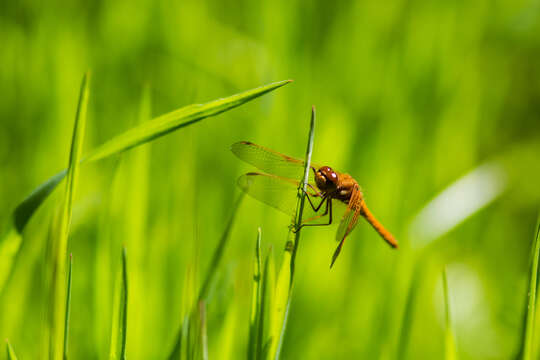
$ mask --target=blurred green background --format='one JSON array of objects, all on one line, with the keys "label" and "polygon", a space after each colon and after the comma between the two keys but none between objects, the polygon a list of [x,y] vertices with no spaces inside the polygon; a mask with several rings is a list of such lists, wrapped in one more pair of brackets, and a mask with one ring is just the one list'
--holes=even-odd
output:
[{"label": "blurred green background", "polygon": [[[252,168],[233,157],[228,147],[238,140],[249,140],[295,157],[304,156],[311,105],[318,107],[313,160],[352,174],[361,184],[370,209],[403,245],[393,252],[366,223],[358,224],[332,271],[328,267],[334,247],[334,227],[305,229],[298,253],[295,285],[282,359],[378,359],[395,358],[434,359],[443,357],[444,323],[441,270],[447,266],[451,314],[460,359],[510,359],[519,353],[526,301],[528,268],[540,196],[540,11],[539,1],[337,1],[141,1],[3,1],[0,6],[0,219],[8,219],[11,211],[33,188],[66,166],[81,77],[86,70],[91,69],[90,98],[85,147],[87,151],[136,124],[143,90],[149,88],[154,116],[193,103],[200,103],[278,80],[294,79],[293,83],[239,108],[181,130],[115,158],[81,167],[69,248],[74,258],[70,353],[74,359],[96,359],[108,356],[114,283],[122,244],[127,245],[130,285],[128,358],[157,359],[167,356],[181,321],[182,291],[187,269],[198,265],[203,275],[238,195],[235,178]],[[207,306],[210,356],[217,359],[245,357],[247,340],[254,241],[258,225],[262,228],[264,253],[272,244],[278,266],[286,237],[289,218],[250,198],[244,199]],[[14,273],[0,299],[0,338],[9,338],[21,359],[41,359],[47,295],[43,285],[47,232],[62,191],[56,191],[30,222]],[[414,294],[404,317],[415,267]]]}]

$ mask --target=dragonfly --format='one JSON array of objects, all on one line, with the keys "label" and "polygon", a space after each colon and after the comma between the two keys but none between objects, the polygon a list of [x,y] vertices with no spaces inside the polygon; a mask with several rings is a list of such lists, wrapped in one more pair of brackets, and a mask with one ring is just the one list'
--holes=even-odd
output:
[{"label": "dragonfly", "polygon": [[[362,191],[357,181],[349,174],[338,172],[327,166],[319,166],[312,163],[310,167],[310,176],[308,184],[308,190],[305,194],[312,211],[312,216],[302,221],[300,227],[309,226],[324,226],[331,225],[333,221],[333,207],[342,205],[346,206],[336,233],[337,247],[333,254],[330,267],[333,266],[342,249],[345,240],[355,227],[360,217],[364,218],[391,247],[398,248],[398,243],[394,237],[374,216],[366,205]],[[241,190],[256,199],[289,215],[295,216],[296,194],[299,188],[299,179],[303,178],[304,166],[304,161],[288,156],[262,146],[246,141],[241,141],[231,145],[231,151],[240,159],[258,168],[261,172],[249,172],[239,177],[237,183]],[[328,222],[319,222],[326,217]],[[320,199],[316,206],[316,199]]]}]

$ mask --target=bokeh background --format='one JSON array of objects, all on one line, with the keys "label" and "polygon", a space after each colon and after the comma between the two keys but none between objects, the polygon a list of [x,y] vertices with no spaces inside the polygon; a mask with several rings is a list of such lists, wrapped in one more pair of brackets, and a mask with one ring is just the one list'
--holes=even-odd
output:
[{"label": "bokeh background", "polygon": [[[362,186],[369,207],[403,245],[393,252],[366,223],[359,223],[332,271],[327,268],[334,248],[335,227],[304,230],[299,250],[294,292],[282,355],[283,359],[442,358],[444,349],[444,310],[440,271],[447,268],[451,318],[460,359],[510,359],[520,354],[531,248],[540,201],[540,4],[537,0],[513,1],[278,1],[34,1],[20,0],[0,3],[0,219],[7,219],[14,206],[37,185],[66,166],[80,82],[85,71],[91,70],[89,114],[84,148],[88,150],[137,124],[142,93],[149,91],[155,116],[188,104],[204,102],[278,80],[294,79],[293,83],[237,109],[186,128],[120,156],[82,167],[69,248],[74,258],[70,353],[73,359],[107,358],[110,335],[113,289],[122,243],[127,246],[130,284],[128,358],[159,359],[168,354],[181,321],[182,289],[188,268],[198,267],[203,275],[237,197],[236,177],[252,168],[233,157],[228,147],[238,140],[249,140],[299,158],[305,153],[311,105],[318,108],[313,159],[354,175]],[[209,356],[218,359],[245,357],[248,330],[253,252],[257,226],[262,228],[264,254],[271,245],[279,265],[290,219],[251,198],[244,199],[208,303]],[[43,285],[47,232],[62,191],[56,191],[30,222],[14,273],[0,299],[0,338],[8,338],[22,359],[41,359],[47,292]]]}]

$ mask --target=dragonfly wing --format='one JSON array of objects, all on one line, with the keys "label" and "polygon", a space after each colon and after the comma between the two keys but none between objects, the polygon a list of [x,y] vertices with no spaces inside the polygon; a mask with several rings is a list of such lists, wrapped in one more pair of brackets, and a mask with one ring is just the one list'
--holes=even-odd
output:
[{"label": "dragonfly wing", "polygon": [[244,192],[256,199],[285,213],[291,216],[295,215],[297,187],[297,182],[289,179],[262,173],[252,172],[239,177],[237,184]]},{"label": "dragonfly wing", "polygon": [[[253,172],[240,176],[237,183],[239,187],[246,193],[252,197],[266,204],[275,208],[292,217],[296,215],[297,198],[299,182],[290,179],[268,174]],[[320,216],[324,211],[324,206],[316,213],[310,205],[305,201],[303,217],[305,223],[323,222],[328,220]],[[321,200],[310,186],[308,192],[313,203],[318,204]]]},{"label": "dragonfly wing", "polygon": [[[303,179],[304,161],[290,157],[275,151],[247,141],[242,141],[236,143],[231,146],[231,151],[240,159],[256,167],[260,170],[266,173],[298,180]],[[309,175],[312,176],[311,170]]]}]

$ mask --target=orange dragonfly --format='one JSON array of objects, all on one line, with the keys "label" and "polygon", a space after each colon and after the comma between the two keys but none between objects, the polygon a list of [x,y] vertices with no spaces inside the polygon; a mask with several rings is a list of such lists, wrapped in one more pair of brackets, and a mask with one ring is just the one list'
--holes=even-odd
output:
[{"label": "orange dragonfly", "polygon": [[[306,192],[306,196],[313,212],[311,217],[303,221],[301,226],[322,226],[332,224],[333,216],[333,203],[345,204],[346,208],[336,234],[336,239],[339,243],[333,255],[330,267],[332,267],[342,249],[345,239],[355,227],[360,216],[364,217],[387,243],[394,248],[398,248],[398,243],[390,232],[383,227],[366,206],[361,189],[356,180],[348,174],[338,172],[327,166],[310,165],[313,174],[308,185],[310,189]],[[231,150],[237,157],[264,172],[250,172],[238,178],[238,185],[243,191],[256,199],[294,217],[295,213],[296,196],[292,195],[297,191],[299,183],[296,179],[302,179],[304,168],[304,161],[299,160],[247,141],[241,141],[232,145]],[[313,222],[328,215],[328,223],[315,223]],[[321,198],[320,203],[316,206],[311,198]],[[325,204],[325,210],[321,213],[319,212]]]}]

